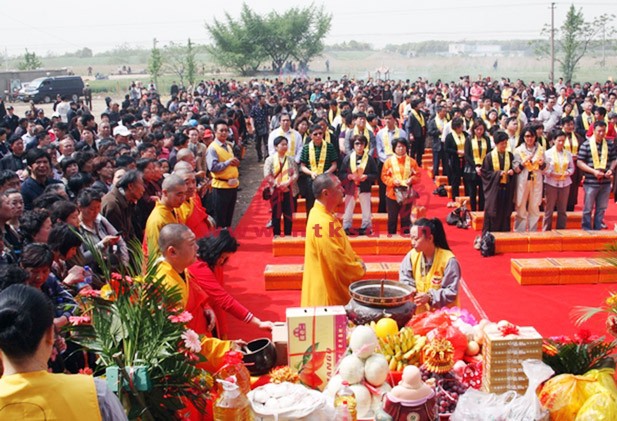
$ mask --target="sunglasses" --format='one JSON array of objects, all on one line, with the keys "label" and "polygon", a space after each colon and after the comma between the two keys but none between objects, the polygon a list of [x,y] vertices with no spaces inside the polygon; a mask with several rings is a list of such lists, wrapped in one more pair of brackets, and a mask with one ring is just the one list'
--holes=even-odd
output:
[{"label": "sunglasses", "polygon": [[323,136],[323,132],[315,132],[311,134],[314,136]]}]

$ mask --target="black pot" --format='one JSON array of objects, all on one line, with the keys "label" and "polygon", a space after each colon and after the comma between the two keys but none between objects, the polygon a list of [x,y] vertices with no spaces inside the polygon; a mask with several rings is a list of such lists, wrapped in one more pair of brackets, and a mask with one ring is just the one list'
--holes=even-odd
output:
[{"label": "black pot", "polygon": [[356,325],[362,325],[370,323],[372,321],[376,322],[385,317],[391,318],[396,321],[399,329],[405,326],[413,316],[416,307],[414,303],[409,301],[399,306],[393,307],[384,307],[380,308],[375,306],[370,306],[352,299],[345,307],[348,319]]},{"label": "black pot", "polygon": [[267,338],[260,338],[250,342],[241,350],[243,354],[243,360],[247,368],[251,375],[256,376],[267,374],[276,364],[277,356],[275,347],[271,340]]}]

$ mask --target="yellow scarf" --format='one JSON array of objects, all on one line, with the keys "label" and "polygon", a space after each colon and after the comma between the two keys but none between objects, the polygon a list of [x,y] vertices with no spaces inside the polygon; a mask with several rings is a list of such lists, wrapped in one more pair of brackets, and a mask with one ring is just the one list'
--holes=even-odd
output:
[{"label": "yellow scarf", "polygon": [[567,151],[568,151],[573,155],[577,155],[578,153],[578,149],[579,145],[578,140],[573,131],[568,139],[567,135],[566,137],[564,146]]},{"label": "yellow scarf", "polygon": [[353,151],[350,156],[350,168],[353,173],[357,173],[361,176],[363,174],[366,168],[366,166],[368,162],[368,152],[367,154],[366,150],[360,159],[360,165],[361,166],[357,167],[357,155],[355,151]]},{"label": "yellow scarf", "polygon": [[502,169],[499,161],[498,152],[496,148],[491,152],[492,157],[493,171],[503,171],[503,174],[501,176],[500,183],[503,184],[507,183],[508,179],[508,175],[507,173],[510,169],[510,155],[506,150],[504,157],[504,168]]},{"label": "yellow scarf", "polygon": [[606,170],[608,159],[608,143],[605,138],[602,142],[601,159],[598,155],[598,151],[597,144],[595,137],[589,138],[590,148],[591,152],[593,161],[594,169],[601,169]]},{"label": "yellow scarf", "polygon": [[459,152],[464,152],[465,138],[464,134],[462,132],[459,136],[455,131],[451,131],[456,144],[458,153]]},{"label": "yellow scarf", "polygon": [[324,171],[325,164],[327,152],[327,144],[322,144],[318,164],[316,161],[316,153],[315,146],[313,140],[309,144],[309,162],[311,166],[311,170],[317,174],[322,174]]},{"label": "yellow scarf", "polygon": [[[472,148],[474,161],[475,165],[481,165],[486,155],[488,147],[486,139],[483,136],[481,139],[477,139],[474,135],[472,142]],[[480,144],[481,141],[483,145]]]},{"label": "yellow scarf", "polygon": [[[431,267],[427,269],[425,260],[423,254],[412,250],[410,257],[410,261],[413,269],[413,275],[416,285],[416,289],[418,293],[428,293],[431,289],[436,290],[442,288],[442,283],[445,273],[445,269],[449,260],[455,256],[451,251],[436,247]],[[426,304],[416,309],[416,315],[424,312],[430,310],[430,305]],[[458,295],[454,302],[448,304],[448,307],[456,306],[459,302]]]},{"label": "yellow scarf", "polygon": [[276,179],[281,183],[289,181],[289,159],[285,158],[282,170],[281,169],[281,164],[280,159],[277,155],[274,159],[273,166],[274,174],[278,174]]},{"label": "yellow scarf", "polygon": [[591,124],[595,122],[595,116],[592,114],[583,113],[581,116],[581,117],[585,131],[589,131],[588,130]]},{"label": "yellow scarf", "polygon": [[[295,135],[294,131],[290,128],[290,135],[291,139],[288,139],[288,143],[289,145],[288,150],[286,154],[288,156],[294,157],[295,155]],[[286,134],[283,130],[281,126],[280,129],[280,136],[287,138]]]},{"label": "yellow scarf", "polygon": [[327,128],[324,132],[324,140],[327,144],[331,143],[330,131]]},{"label": "yellow scarf", "polygon": [[[533,154],[531,161],[526,162],[524,165],[527,170],[531,172],[539,169],[539,165],[538,161],[542,158],[543,154],[543,150],[542,145],[536,144],[536,148]],[[522,160],[526,160],[530,154],[527,149],[526,145],[522,144],[518,149],[519,153],[521,156]]]},{"label": "yellow scarf", "polygon": [[391,157],[393,172],[393,177],[398,180],[402,182],[406,182],[410,178],[412,174],[411,163],[411,158],[407,155],[405,155],[405,159],[404,166],[403,170],[401,170],[398,159],[398,155],[394,155]]},{"label": "yellow scarf", "polygon": [[[384,149],[386,155],[389,155],[393,154],[392,146],[391,142],[389,138],[389,129],[386,127],[382,136],[382,140]],[[395,127],[394,132],[394,137],[395,139],[400,137],[400,131],[398,127]]]},{"label": "yellow scarf", "polygon": [[339,111],[338,107],[335,115],[331,109],[329,111],[329,118],[330,125],[334,125],[333,124],[334,119],[340,115],[340,109]]},{"label": "yellow scarf", "polygon": [[566,172],[568,165],[568,161],[567,156],[565,150],[560,153],[558,152],[556,147],[553,148],[553,153],[554,173],[558,175],[558,180],[564,180],[566,177]]},{"label": "yellow scarf", "polygon": [[[366,125],[362,134],[366,137],[367,142],[371,141],[370,140],[370,133]],[[357,126],[354,127],[353,136],[360,134]]]},{"label": "yellow scarf", "polygon": [[437,127],[441,134],[442,133],[445,125],[445,121],[439,118],[440,117],[435,117],[435,122]]},{"label": "yellow scarf", "polygon": [[416,110],[412,108],[411,111],[411,112],[414,116],[421,126],[423,129],[425,126],[425,121],[423,116],[422,113],[417,112]]}]

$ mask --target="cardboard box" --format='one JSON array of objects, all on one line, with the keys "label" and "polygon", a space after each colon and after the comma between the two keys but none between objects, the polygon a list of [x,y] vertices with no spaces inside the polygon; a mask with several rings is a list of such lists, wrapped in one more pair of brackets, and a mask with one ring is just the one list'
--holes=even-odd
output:
[{"label": "cardboard box", "polygon": [[287,324],[283,322],[275,322],[272,331],[272,341],[275,346],[277,354],[277,359],[276,366],[284,366],[288,365],[288,335]]},{"label": "cardboard box", "polygon": [[334,373],[339,361],[347,349],[347,316],[343,306],[327,307],[288,308],[286,312],[288,339],[288,365],[292,368],[299,370],[301,381],[308,386],[319,390],[323,390]]}]

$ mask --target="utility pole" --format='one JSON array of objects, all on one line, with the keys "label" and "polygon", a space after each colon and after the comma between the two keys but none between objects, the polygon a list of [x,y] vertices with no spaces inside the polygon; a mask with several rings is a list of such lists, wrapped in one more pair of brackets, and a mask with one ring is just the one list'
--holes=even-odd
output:
[{"label": "utility pole", "polygon": [[603,33],[602,52],[602,61],[601,66],[604,68],[606,64],[605,58],[605,54],[606,34],[606,22],[603,20],[602,24],[603,28]]},{"label": "utility pole", "polygon": [[554,76],[555,56],[555,33],[554,18],[555,4],[553,1],[551,4],[551,62],[550,79],[551,83],[554,83]]}]

